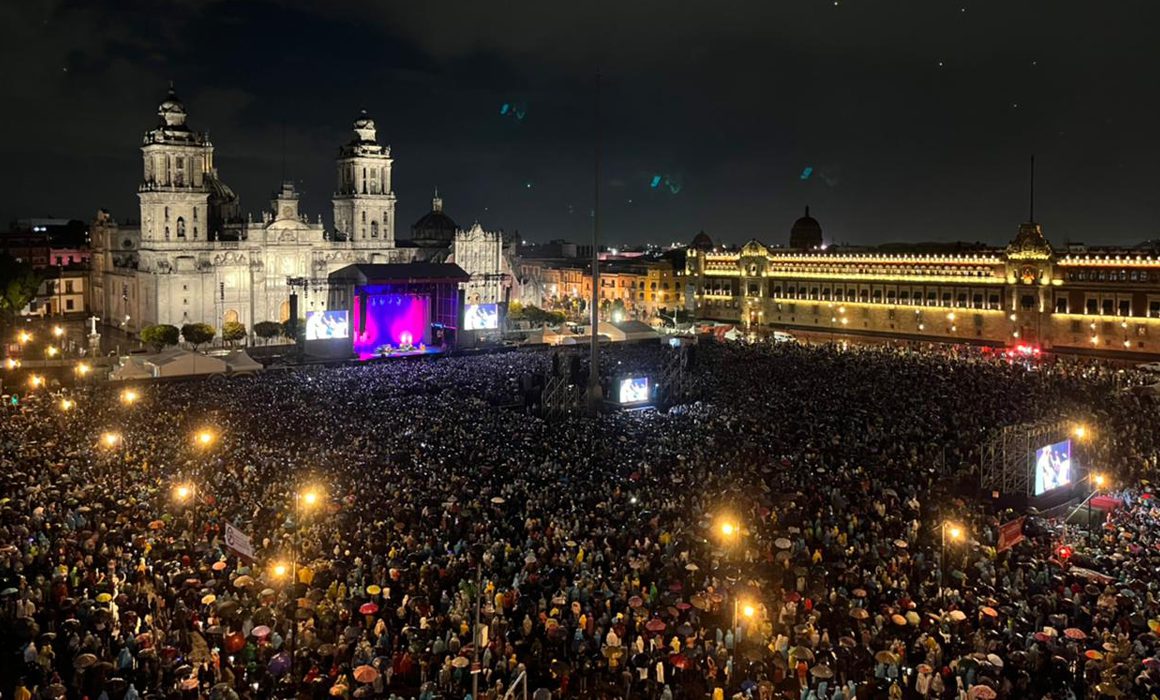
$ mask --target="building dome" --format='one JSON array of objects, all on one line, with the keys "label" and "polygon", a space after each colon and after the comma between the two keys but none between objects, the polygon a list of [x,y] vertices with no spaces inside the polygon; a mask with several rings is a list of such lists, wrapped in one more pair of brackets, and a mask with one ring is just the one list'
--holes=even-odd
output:
[{"label": "building dome", "polygon": [[432,201],[432,210],[417,221],[411,228],[411,240],[421,247],[435,247],[451,245],[458,227],[456,223],[443,212],[442,201],[437,192]]},{"label": "building dome", "polygon": [[375,143],[377,137],[375,121],[369,117],[364,109],[358,119],[354,122],[353,129],[355,133],[355,143]]},{"label": "building dome", "polygon": [[171,83],[166,99],[159,105],[158,112],[161,121],[161,125],[171,129],[184,127],[186,116],[186,111],[183,104],[176,94],[174,88]]},{"label": "building dome", "polygon": [[808,250],[821,248],[823,243],[822,230],[818,221],[810,216],[807,205],[804,216],[796,220],[791,229],[790,236],[790,249],[804,249]]},{"label": "building dome", "polygon": [[709,236],[702,230],[695,236],[690,244],[690,248],[695,250],[706,251],[712,250],[713,246],[713,242]]}]

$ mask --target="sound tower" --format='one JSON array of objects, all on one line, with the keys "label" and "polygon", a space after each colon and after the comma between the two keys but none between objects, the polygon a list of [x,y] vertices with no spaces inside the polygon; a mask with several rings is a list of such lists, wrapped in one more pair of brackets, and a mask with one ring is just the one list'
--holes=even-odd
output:
[{"label": "sound tower", "polygon": [[291,292],[289,296],[289,324],[290,334],[293,339],[297,340],[298,322],[298,296],[296,292]]},{"label": "sound tower", "polygon": [[573,354],[570,359],[569,372],[569,380],[572,385],[579,385],[585,383],[586,379],[582,374],[581,367],[581,361],[579,355]]}]

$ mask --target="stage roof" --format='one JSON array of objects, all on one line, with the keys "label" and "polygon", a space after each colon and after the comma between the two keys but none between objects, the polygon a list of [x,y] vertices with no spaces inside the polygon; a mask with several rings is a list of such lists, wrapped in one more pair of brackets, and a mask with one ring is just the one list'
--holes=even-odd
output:
[{"label": "stage roof", "polygon": [[329,278],[333,281],[343,281],[359,285],[385,283],[441,281],[439,282],[464,282],[470,280],[470,275],[454,263],[438,263],[417,262],[396,264],[356,264],[347,266],[330,273]]}]

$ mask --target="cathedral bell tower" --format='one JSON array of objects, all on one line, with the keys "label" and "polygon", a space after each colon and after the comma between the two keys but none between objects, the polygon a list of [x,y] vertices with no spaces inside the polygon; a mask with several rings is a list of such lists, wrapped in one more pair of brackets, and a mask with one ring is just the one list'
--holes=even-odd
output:
[{"label": "cathedral bell tower", "polygon": [[335,239],[353,242],[355,248],[386,249],[394,247],[395,196],[391,188],[391,165],[390,148],[377,143],[375,123],[364,112],[354,123],[354,139],[340,148],[337,160],[337,186],[333,201]]},{"label": "cathedral bell tower", "polygon": [[158,126],[145,134],[142,147],[144,179],[139,189],[142,247],[178,247],[182,244],[206,240],[210,192],[210,174],[213,168],[213,147],[204,134],[193,131],[186,125],[186,109],[171,85],[167,97],[158,107]]}]

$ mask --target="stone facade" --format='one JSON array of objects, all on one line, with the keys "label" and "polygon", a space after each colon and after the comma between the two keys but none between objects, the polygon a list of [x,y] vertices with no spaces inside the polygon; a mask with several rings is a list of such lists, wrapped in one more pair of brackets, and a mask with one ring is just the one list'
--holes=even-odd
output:
[{"label": "stone facade", "polygon": [[978,250],[960,254],[884,253],[871,250],[787,251],[752,241],[736,251],[690,247],[686,263],[687,294],[697,317],[737,323],[750,328],[782,328],[834,333],[852,333],[941,342],[967,342],[997,346],[1027,343],[1050,349],[1147,354],[1160,354],[1160,257],[1137,250],[1065,252],[1053,250],[1036,223],[1026,223],[1006,249]]},{"label": "stone facade", "polygon": [[172,91],[159,108],[159,125],[146,134],[143,145],[144,179],[139,191],[141,220],[140,228],[120,228],[107,212],[101,212],[92,226],[93,256],[90,296],[92,311],[106,323],[134,333],[151,324],[209,323],[220,330],[224,322],[237,321],[251,328],[258,322],[287,320],[291,290],[299,291],[299,315],[326,307],[328,273],[352,263],[409,263],[415,252],[394,246],[395,197],[391,189],[389,148],[378,144],[374,123],[364,115],[354,123],[354,139],[339,150],[337,186],[333,201],[336,231],[328,234],[318,216],[312,221],[298,210],[298,195],[291,184],[283,184],[260,221],[240,220],[238,198],[219,178],[213,163],[213,147],[204,134],[188,129],[184,106]]}]

